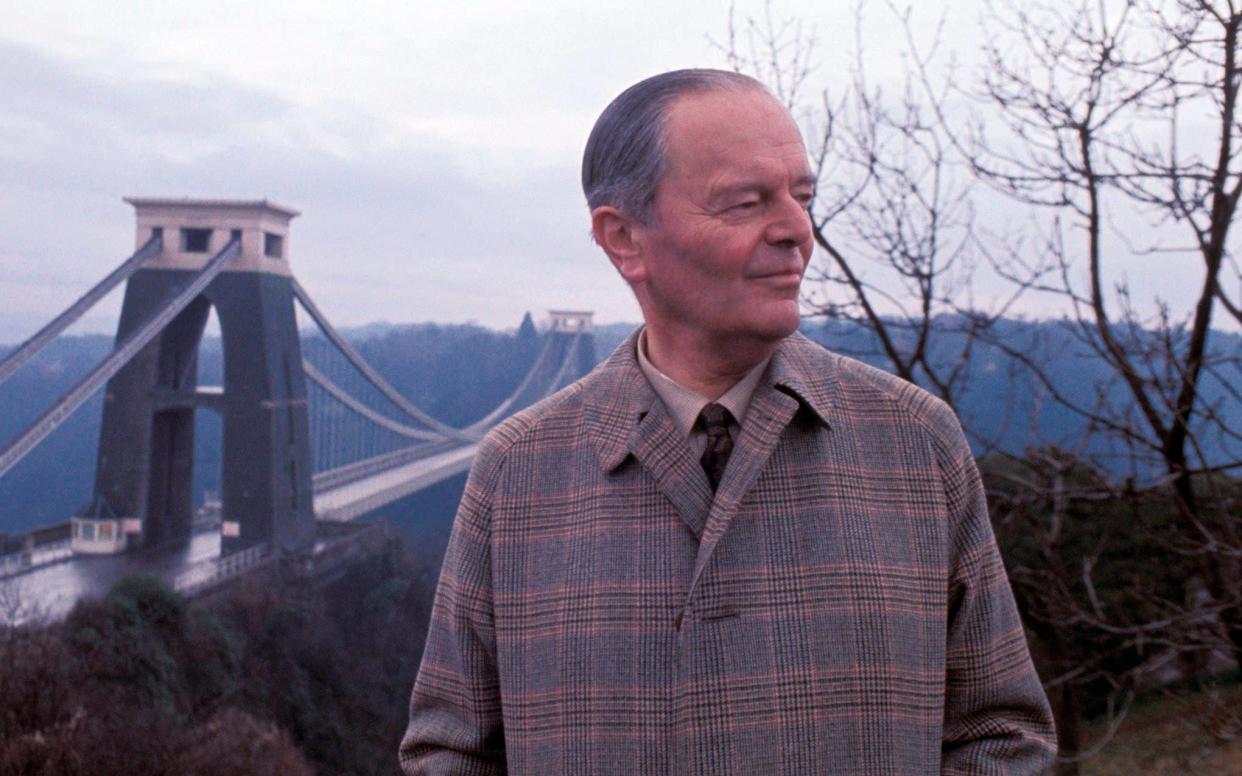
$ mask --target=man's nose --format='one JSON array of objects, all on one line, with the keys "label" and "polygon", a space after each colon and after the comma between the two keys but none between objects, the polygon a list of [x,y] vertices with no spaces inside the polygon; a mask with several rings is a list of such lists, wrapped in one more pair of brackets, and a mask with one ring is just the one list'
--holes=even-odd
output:
[{"label": "man's nose", "polygon": [[812,228],[809,213],[802,203],[791,196],[784,196],[778,200],[775,207],[771,210],[772,218],[767,227],[765,238],[771,244],[789,248],[795,248],[808,244],[812,238]]}]

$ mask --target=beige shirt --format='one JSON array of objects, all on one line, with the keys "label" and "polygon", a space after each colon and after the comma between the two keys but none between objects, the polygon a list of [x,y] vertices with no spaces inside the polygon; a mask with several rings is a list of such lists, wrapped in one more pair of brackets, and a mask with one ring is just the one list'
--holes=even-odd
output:
[{"label": "beige shirt", "polygon": [[[701,456],[706,446],[706,434],[697,422],[700,412],[711,400],[681,385],[660,371],[647,357],[646,333],[644,329],[640,334],[637,345],[637,355],[640,368],[656,393],[666,406],[676,426],[687,437],[696,456]],[[770,360],[770,355],[754,367],[723,395],[715,401],[727,408],[735,420],[729,426],[730,436],[735,440],[755,390]]]}]

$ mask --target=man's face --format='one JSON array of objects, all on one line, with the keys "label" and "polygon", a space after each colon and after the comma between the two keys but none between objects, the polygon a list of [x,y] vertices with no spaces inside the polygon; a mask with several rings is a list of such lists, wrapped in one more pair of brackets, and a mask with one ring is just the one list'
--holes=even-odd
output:
[{"label": "man's face", "polygon": [[810,219],[806,209],[812,197],[814,181],[799,130],[784,107],[767,94],[757,91],[713,91],[679,98],[670,108],[666,130],[668,167],[656,190],[651,223],[636,230],[643,271],[639,294],[649,326],[674,334],[687,333],[721,343],[739,338],[775,342],[793,332],[799,323],[799,285],[813,249]]}]

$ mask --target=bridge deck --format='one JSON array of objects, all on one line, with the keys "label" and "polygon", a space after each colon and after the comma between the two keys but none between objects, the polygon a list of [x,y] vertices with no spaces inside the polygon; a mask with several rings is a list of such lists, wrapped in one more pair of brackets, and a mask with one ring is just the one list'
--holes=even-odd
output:
[{"label": "bridge deck", "polygon": [[436,452],[407,463],[389,468],[336,487],[316,492],[314,497],[315,513],[319,520],[344,521],[351,520],[395,500],[459,473],[468,470],[478,447],[478,442],[470,442],[443,452]]},{"label": "bridge deck", "polygon": [[0,611],[0,620],[18,623],[43,620],[56,621],[64,618],[78,599],[101,599],[116,581],[129,574],[151,573],[175,588],[184,582],[181,576],[206,573],[205,567],[220,556],[220,531],[207,529],[197,532],[186,542],[154,550],[115,555],[76,555],[0,581],[1,598],[9,611]]}]

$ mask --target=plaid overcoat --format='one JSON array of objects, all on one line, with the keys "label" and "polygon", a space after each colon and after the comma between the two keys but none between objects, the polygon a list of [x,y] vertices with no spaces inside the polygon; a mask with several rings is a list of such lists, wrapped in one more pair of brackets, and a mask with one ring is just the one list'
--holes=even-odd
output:
[{"label": "plaid overcoat", "polygon": [[796,333],[781,344],[753,398],[716,497],[688,444],[638,368],[633,335],[608,360],[573,386],[498,426],[483,442],[470,474],[445,557],[400,758],[406,774],[1035,774],[1050,762],[1056,747],[1049,708],[1032,664],[991,529],[979,477],[959,424],[948,406],[912,384],[822,348]]}]

